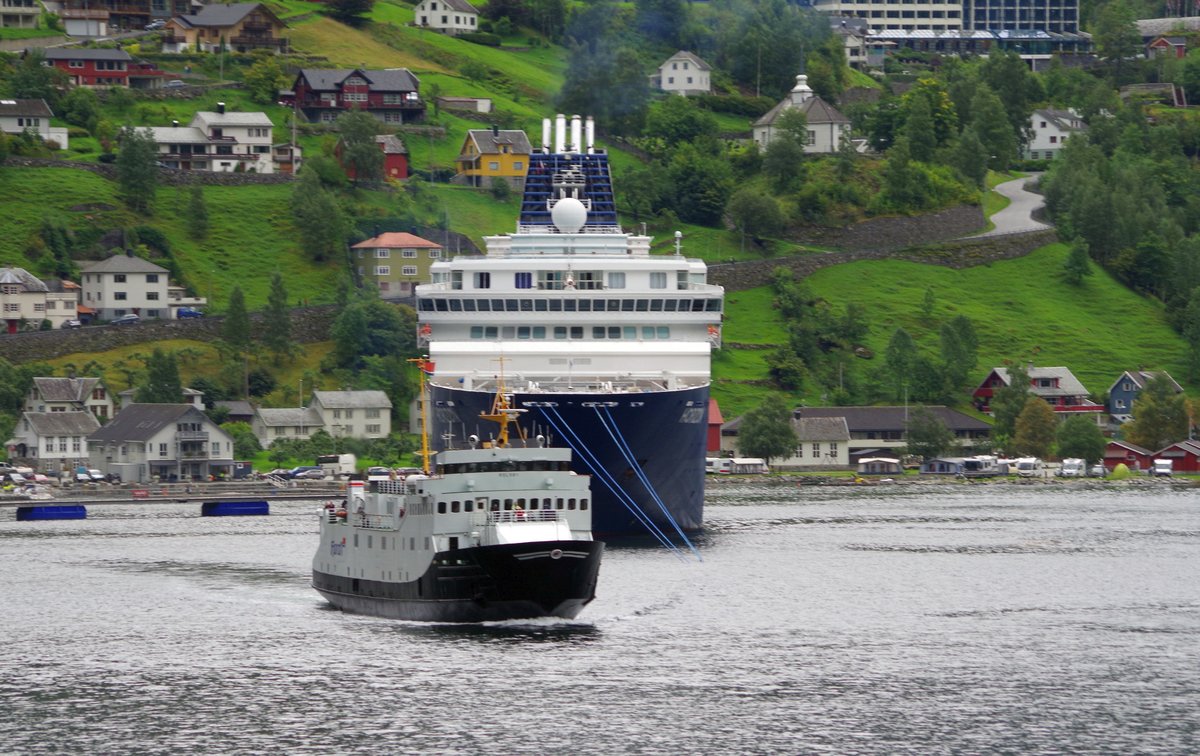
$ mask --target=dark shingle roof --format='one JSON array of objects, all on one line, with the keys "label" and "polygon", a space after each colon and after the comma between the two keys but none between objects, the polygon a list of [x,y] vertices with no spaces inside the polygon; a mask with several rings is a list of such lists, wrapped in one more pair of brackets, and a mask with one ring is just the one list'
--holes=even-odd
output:
[{"label": "dark shingle roof", "polygon": [[533,151],[528,137],[523,130],[470,130],[469,135],[475,143],[481,154],[495,154],[500,152],[500,145],[509,145],[511,154],[529,154]]},{"label": "dark shingle roof", "polygon": [[353,391],[313,391],[314,398],[325,408],[392,408],[392,403],[384,392],[379,390],[355,390]]},{"label": "dark shingle roof", "polygon": [[28,412],[23,416],[30,424],[34,432],[40,437],[51,436],[88,436],[96,431],[101,425],[90,411],[79,411],[77,412]]},{"label": "dark shingle roof", "polygon": [[[906,429],[907,419],[917,407],[888,406],[886,407],[827,407],[799,408],[794,411],[794,418],[844,417],[850,433],[869,431],[902,431]],[[990,424],[956,410],[942,406],[925,406],[924,409],[940,420],[952,431],[967,431],[990,430]]]},{"label": "dark shingle roof", "polygon": [[133,60],[132,56],[123,49],[95,48],[84,49],[80,48],[46,48],[44,52],[45,60],[51,61],[60,60],[92,60],[129,61]]},{"label": "dark shingle roof", "polygon": [[443,0],[444,4],[452,10],[469,13],[478,14],[478,11],[475,7],[465,0]]},{"label": "dark shingle roof", "polygon": [[33,380],[35,389],[44,401],[67,401],[84,402],[90,395],[94,387],[100,382],[100,378],[92,377],[77,378],[59,377],[35,377]]},{"label": "dark shingle roof", "polygon": [[674,60],[685,60],[692,63],[700,70],[711,70],[711,66],[702,59],[689,51],[680,50],[665,61],[663,65]]},{"label": "dark shingle roof", "polygon": [[93,263],[81,263],[81,270],[86,273],[168,273],[168,270],[140,257],[125,255],[115,255],[105,260]]},{"label": "dark shingle roof", "polygon": [[1165,376],[1170,382],[1174,389],[1175,393],[1180,393],[1184,390],[1173,377],[1165,371],[1145,371],[1136,370],[1132,371],[1126,371],[1109,387],[1110,393],[1123,379],[1127,377],[1131,380],[1138,390],[1143,389],[1148,381],[1159,375]]},{"label": "dark shingle roof", "polygon": [[406,92],[419,90],[419,79],[407,69],[403,68],[378,70],[358,69],[307,69],[300,69],[298,76],[303,78],[314,91],[336,91],[344,80],[355,73],[363,77],[370,83],[371,91],[381,91]]},{"label": "dark shingle roof", "polygon": [[43,99],[38,98],[34,99],[0,99],[0,116],[27,116],[51,118],[53,115],[51,110]]},{"label": "dark shingle roof", "polygon": [[254,408],[249,402],[242,400],[218,400],[213,402],[214,407],[222,407],[228,409],[230,416],[254,416]]},{"label": "dark shingle roof", "polygon": [[177,19],[190,26],[220,27],[231,26],[240,21],[261,5],[260,3],[243,3],[227,4],[213,3],[202,7],[197,13],[178,16]]},{"label": "dark shingle roof", "polygon": [[24,269],[17,267],[0,268],[0,283],[9,284],[17,284],[23,287],[26,292],[45,292],[49,290],[47,286],[38,278]]},{"label": "dark shingle roof", "polygon": [[143,404],[133,403],[122,409],[113,420],[90,435],[88,440],[121,442],[132,441],[145,441],[150,439],[164,428],[176,423],[186,414],[193,413],[200,419],[206,417],[190,404]]},{"label": "dark shingle roof", "polygon": [[848,118],[818,96],[814,95],[799,105],[794,105],[789,96],[782,100],[753,124],[755,126],[769,126],[780,116],[785,109],[794,107],[804,114],[808,124],[829,123],[851,123]]},{"label": "dark shingle roof", "polygon": [[839,416],[837,417],[806,417],[794,418],[792,422],[797,436],[797,440],[801,442],[814,441],[850,441],[850,434],[845,417]]}]

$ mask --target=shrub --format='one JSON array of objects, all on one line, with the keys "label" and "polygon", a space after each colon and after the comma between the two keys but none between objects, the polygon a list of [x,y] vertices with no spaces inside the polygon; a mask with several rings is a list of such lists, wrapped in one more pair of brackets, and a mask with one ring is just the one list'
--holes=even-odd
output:
[{"label": "shrub", "polygon": [[98,156],[99,162],[109,164],[114,163],[116,159],[115,153],[103,153]]},{"label": "shrub", "polygon": [[482,32],[469,32],[459,35],[459,39],[477,44],[493,47],[500,47],[502,41],[500,36],[495,33]]},{"label": "shrub", "polygon": [[79,138],[85,138],[91,136],[90,132],[85,128],[77,126],[68,127],[68,137],[72,139]]}]

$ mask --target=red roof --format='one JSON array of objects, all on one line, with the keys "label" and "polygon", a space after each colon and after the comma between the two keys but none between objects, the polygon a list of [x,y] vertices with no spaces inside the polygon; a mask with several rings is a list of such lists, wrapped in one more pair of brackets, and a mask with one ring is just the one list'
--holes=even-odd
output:
[{"label": "red roof", "polygon": [[718,423],[725,423],[716,400],[710,397],[708,406],[709,412],[709,424]]},{"label": "red roof", "polygon": [[424,239],[409,233],[401,232],[388,232],[354,245],[351,248],[437,248],[441,249],[441,245]]}]

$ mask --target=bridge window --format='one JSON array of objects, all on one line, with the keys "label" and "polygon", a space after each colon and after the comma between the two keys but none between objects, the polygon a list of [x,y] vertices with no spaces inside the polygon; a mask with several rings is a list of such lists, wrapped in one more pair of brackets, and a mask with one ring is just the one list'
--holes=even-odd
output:
[{"label": "bridge window", "polygon": [[532,288],[532,273],[528,272],[517,272],[515,275],[515,287],[519,289],[527,289]]},{"label": "bridge window", "polygon": [[667,288],[667,276],[666,272],[659,271],[661,272],[650,272],[650,288],[655,289],[663,289]]},{"label": "bridge window", "polygon": [[567,337],[567,328],[563,326],[556,326],[553,331],[553,335],[554,339],[559,340],[565,340]]},{"label": "bridge window", "polygon": [[475,272],[473,275],[474,288],[479,289],[486,289],[490,288],[490,272]]},{"label": "bridge window", "polygon": [[677,300],[670,299],[664,301],[665,311],[670,312],[675,312],[678,304]]}]

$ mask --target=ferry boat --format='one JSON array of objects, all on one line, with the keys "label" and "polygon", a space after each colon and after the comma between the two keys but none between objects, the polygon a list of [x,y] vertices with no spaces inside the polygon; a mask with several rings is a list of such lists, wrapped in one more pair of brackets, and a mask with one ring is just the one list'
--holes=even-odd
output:
[{"label": "ferry boat", "polygon": [[531,154],[516,232],[485,238],[485,255],[460,255],[431,265],[431,283],[416,286],[419,343],[433,361],[430,398],[434,444],[446,449],[479,432],[479,415],[488,405],[503,367],[515,407],[527,410],[521,421],[528,433],[572,448],[574,470],[593,476],[593,530],[599,535],[682,535],[702,526],[711,351],[720,345],[724,289],[708,282],[705,262],[682,255],[680,232],[676,232],[674,254],[651,254],[651,237],[625,233],[618,224],[607,153],[594,147],[594,121],[572,116],[569,133],[565,115],[557,116],[552,150],[550,118],[543,121],[542,146]]},{"label": "ferry boat", "polygon": [[440,622],[475,622],[544,617],[574,618],[594,597],[604,544],[591,537],[592,500],[588,477],[570,471],[571,450],[546,446],[545,439],[510,438],[509,427],[521,411],[510,406],[502,386],[485,420],[501,423],[500,431],[488,440],[470,439],[470,448],[442,451],[436,455],[439,475],[413,474],[401,480],[350,481],[346,501],[340,506],[329,505],[321,514],[320,542],[313,560],[313,587],[334,606],[345,611],[395,619]]}]

